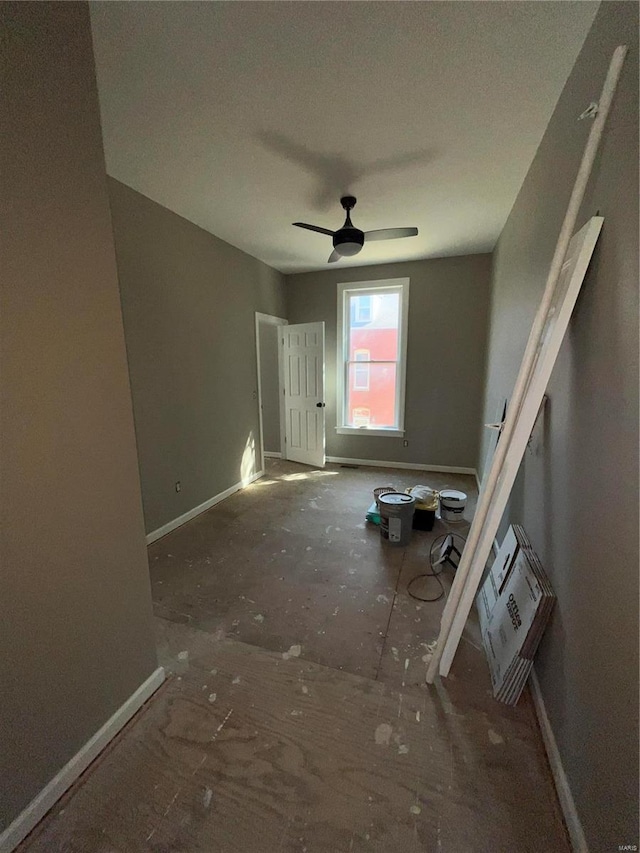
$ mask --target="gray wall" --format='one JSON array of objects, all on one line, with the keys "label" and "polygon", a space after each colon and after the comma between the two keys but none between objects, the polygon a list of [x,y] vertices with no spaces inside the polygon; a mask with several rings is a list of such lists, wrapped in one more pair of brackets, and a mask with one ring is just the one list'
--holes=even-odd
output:
[{"label": "gray wall", "polygon": [[621,42],[631,46],[579,224],[598,211],[604,216],[604,227],[548,390],[549,399],[542,431],[522,467],[511,510],[511,520],[523,523],[550,574],[559,600],[536,663],[545,702],[576,803],[592,851],[607,851],[638,840],[638,197],[638,15],[636,3],[603,2],[498,243],[494,265],[485,419],[493,418],[499,397],[510,394],[541,292],[591,121],[576,121],[587,105],[598,98],[612,50]]},{"label": "gray wall", "polygon": [[84,3],[1,3],[0,26],[3,32],[1,172],[2,296],[1,322],[2,380],[1,506],[0,657],[0,833],[156,668],[148,572],[129,385],[102,148],[88,11]]},{"label": "gray wall", "polygon": [[278,350],[279,326],[268,322],[260,322],[260,362],[264,450],[274,452],[281,452],[280,396]]},{"label": "gray wall", "polygon": [[[239,482],[245,474],[256,471],[260,459],[255,332],[255,311],[285,317],[284,292],[281,274],[115,180],[109,178],[109,186],[136,426],[146,528],[149,533]],[[175,482],[180,480],[182,491],[175,492]]]},{"label": "gray wall", "polygon": [[[286,277],[288,317],[290,324],[324,320],[326,327],[326,393],[327,455],[340,457],[475,468],[478,452],[478,423],[481,412],[486,333],[490,288],[491,255],[476,255],[296,274]],[[405,449],[402,438],[336,434],[336,355],[337,283],[386,279],[409,276],[410,288],[405,423],[405,438],[410,444]]]}]

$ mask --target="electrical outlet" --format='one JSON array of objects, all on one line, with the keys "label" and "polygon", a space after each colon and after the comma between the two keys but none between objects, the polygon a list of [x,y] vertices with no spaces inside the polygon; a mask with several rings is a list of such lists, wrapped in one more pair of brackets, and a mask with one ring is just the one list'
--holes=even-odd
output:
[{"label": "electrical outlet", "polygon": [[409,445],[409,441],[405,439],[404,441],[403,439],[403,445],[404,447],[408,447]]},{"label": "electrical outlet", "polygon": [[181,490],[181,481],[176,481],[175,486],[175,490],[178,494]]}]

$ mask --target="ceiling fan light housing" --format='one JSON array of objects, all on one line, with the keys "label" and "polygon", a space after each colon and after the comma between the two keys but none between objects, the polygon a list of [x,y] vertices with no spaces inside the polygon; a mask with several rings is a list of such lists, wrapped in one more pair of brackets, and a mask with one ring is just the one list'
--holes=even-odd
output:
[{"label": "ceiling fan light housing", "polygon": [[362,245],[357,243],[349,242],[344,242],[335,247],[337,252],[342,256],[346,257],[353,256],[359,253],[362,249]]},{"label": "ceiling fan light housing", "polygon": [[346,257],[356,255],[361,250],[364,243],[364,233],[358,229],[352,227],[348,228],[339,229],[333,236],[333,245],[336,251],[341,255]]}]

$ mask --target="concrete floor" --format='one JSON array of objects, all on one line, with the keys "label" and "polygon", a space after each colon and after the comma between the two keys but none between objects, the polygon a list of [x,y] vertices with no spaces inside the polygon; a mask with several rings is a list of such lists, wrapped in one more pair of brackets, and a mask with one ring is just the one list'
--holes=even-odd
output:
[{"label": "concrete floor", "polygon": [[[426,568],[431,542],[449,528],[439,521],[432,533],[415,532],[408,548],[390,546],[363,520],[374,486],[451,485],[469,493],[468,523],[475,503],[475,482],[469,477],[329,465],[322,471],[273,460],[265,477],[148,548],[160,661],[173,676],[74,790],[58,805],[24,846],[24,851],[192,851],[252,853],[362,851],[385,853],[512,851],[569,851],[566,837],[528,692],[514,709],[494,702],[476,623],[470,619],[449,679],[430,688],[424,682],[430,643],[436,638],[444,600],[423,604],[407,595],[407,583]],[[431,597],[440,590],[433,578],[411,587],[419,595]],[[449,527],[464,535],[469,523]]]}]

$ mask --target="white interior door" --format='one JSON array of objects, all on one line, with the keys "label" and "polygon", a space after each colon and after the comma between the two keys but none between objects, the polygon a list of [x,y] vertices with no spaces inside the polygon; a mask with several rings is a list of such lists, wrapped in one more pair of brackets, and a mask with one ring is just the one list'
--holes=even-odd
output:
[{"label": "white interior door", "polygon": [[324,389],[324,322],[288,325],[282,329],[282,359],[284,382],[285,420],[285,446],[287,459],[319,467],[325,465],[325,412]]}]

